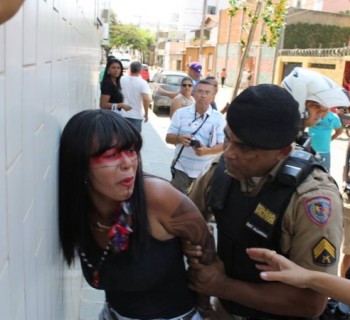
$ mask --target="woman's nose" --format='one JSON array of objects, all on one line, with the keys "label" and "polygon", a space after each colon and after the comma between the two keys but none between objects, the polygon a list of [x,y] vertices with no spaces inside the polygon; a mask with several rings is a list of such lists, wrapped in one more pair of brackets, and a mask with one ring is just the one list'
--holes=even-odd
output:
[{"label": "woman's nose", "polygon": [[127,169],[132,165],[132,161],[128,155],[124,152],[121,152],[120,159],[120,167],[123,169]]}]

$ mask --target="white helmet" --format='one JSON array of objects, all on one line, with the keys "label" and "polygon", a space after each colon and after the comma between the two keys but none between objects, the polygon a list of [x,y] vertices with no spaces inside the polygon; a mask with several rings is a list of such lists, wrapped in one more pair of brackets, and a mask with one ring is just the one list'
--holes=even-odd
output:
[{"label": "white helmet", "polygon": [[291,93],[294,98],[299,104],[299,108],[302,118],[306,118],[307,116],[305,108],[305,102],[308,100],[314,101],[323,106],[328,108],[335,107],[350,107],[350,100],[349,95],[344,88],[339,85],[333,80],[326,76],[317,72],[305,68],[297,67],[296,66],[288,76],[284,78],[281,85],[288,91]]}]

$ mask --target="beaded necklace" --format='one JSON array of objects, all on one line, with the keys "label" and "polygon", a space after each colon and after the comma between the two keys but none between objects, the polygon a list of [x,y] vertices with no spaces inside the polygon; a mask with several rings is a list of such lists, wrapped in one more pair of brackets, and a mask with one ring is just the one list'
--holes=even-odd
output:
[{"label": "beaded necklace", "polygon": [[79,252],[82,260],[86,265],[89,268],[93,270],[93,274],[92,285],[96,288],[98,288],[100,279],[99,275],[99,271],[106,259],[108,255],[112,252],[118,253],[127,250],[129,243],[129,236],[133,231],[128,222],[128,216],[132,218],[132,213],[129,201],[116,204],[115,215],[113,218],[113,225],[109,227],[103,225],[97,222],[97,226],[100,231],[108,231],[107,235],[109,240],[98,262],[95,266],[89,262],[86,254],[82,251]]}]

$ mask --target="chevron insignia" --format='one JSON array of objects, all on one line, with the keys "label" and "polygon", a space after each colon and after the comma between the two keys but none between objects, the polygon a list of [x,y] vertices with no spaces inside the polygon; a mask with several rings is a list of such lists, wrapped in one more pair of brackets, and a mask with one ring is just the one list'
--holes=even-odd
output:
[{"label": "chevron insignia", "polygon": [[328,266],[333,265],[336,261],[336,249],[334,245],[327,239],[324,236],[316,245],[312,250],[313,260],[314,263],[321,266]]}]

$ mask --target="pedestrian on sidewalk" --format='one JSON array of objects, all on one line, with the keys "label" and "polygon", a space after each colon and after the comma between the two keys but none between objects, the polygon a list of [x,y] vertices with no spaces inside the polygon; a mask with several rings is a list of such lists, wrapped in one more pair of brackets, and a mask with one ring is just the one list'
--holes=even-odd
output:
[{"label": "pedestrian on sidewalk", "polygon": [[324,118],[323,117],[317,122],[315,126],[311,126],[308,130],[308,132],[311,138],[311,146],[320,156],[322,160],[322,163],[327,169],[330,173],[331,159],[331,142],[337,138],[342,134],[343,130],[341,122],[338,116],[334,112],[326,110]]},{"label": "pedestrian on sidewalk", "polygon": [[169,114],[170,118],[171,119],[174,112],[178,109],[195,103],[195,100],[192,95],[193,87],[193,79],[190,77],[184,77],[181,82],[181,84],[180,93],[175,96],[172,101],[170,106],[170,110]]},{"label": "pedestrian on sidewalk", "polygon": [[217,105],[215,101],[215,98],[218,92],[218,83],[217,79],[213,76],[208,76],[207,75],[206,80],[210,81],[213,85],[215,90],[214,93],[214,97],[212,102],[210,103],[212,107],[214,110],[218,110],[217,107]]},{"label": "pedestrian on sidewalk", "polygon": [[221,82],[222,88],[224,87],[226,78],[227,78],[227,73],[226,68],[222,68],[220,75],[221,79]]},{"label": "pedestrian on sidewalk", "polygon": [[136,127],[139,132],[143,131],[142,130],[142,121],[144,118],[144,122],[148,122],[148,111],[150,102],[149,98],[150,90],[148,83],[141,77],[142,64],[138,61],[135,61],[130,64],[130,75],[126,75],[122,77],[120,82],[121,84],[122,92],[124,96],[124,101],[127,105],[131,106],[131,110],[126,111],[122,109],[117,111],[125,118]]},{"label": "pedestrian on sidewalk", "polygon": [[198,84],[195,93],[196,104],[179,109],[174,113],[166,136],[166,142],[172,144],[176,145],[173,167],[174,174],[171,182],[173,186],[185,194],[187,194],[189,188],[193,182],[205,169],[209,165],[215,154],[222,152],[224,139],[224,127],[226,122],[222,114],[218,111],[213,109],[210,104],[215,96],[215,89],[213,83],[207,80],[201,80]]},{"label": "pedestrian on sidewalk", "polygon": [[128,111],[132,108],[124,102],[124,98],[121,89],[120,80],[123,75],[123,67],[121,61],[113,57],[114,58],[109,58],[105,69],[101,83],[100,107],[104,109],[109,109],[116,112],[122,110]]},{"label": "pedestrian on sidewalk", "polygon": [[129,319],[179,319],[202,320],[196,308],[207,308],[209,301],[208,297],[194,294],[188,287],[181,242],[188,240],[203,246],[205,253],[204,263],[210,263],[215,255],[214,241],[201,214],[190,200],[174,188],[165,180],[143,173],[141,156],[142,138],[138,130],[125,119],[116,113],[106,110],[83,110],[69,120],[62,133],[59,154],[59,232],[64,258],[70,266],[78,252],[85,280],[94,288],[106,291],[106,302],[98,320]]},{"label": "pedestrian on sidewalk", "polygon": [[[194,97],[194,94],[196,87],[199,82],[202,75],[201,73],[202,71],[202,65],[198,62],[193,62],[188,65],[188,69],[187,71],[188,75],[192,78],[193,82],[193,87],[192,94]],[[166,90],[158,86],[157,91],[158,94],[166,96],[172,99],[178,94],[181,92],[179,91],[174,92]]]}]

